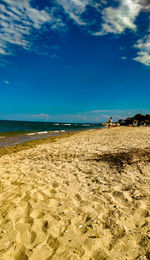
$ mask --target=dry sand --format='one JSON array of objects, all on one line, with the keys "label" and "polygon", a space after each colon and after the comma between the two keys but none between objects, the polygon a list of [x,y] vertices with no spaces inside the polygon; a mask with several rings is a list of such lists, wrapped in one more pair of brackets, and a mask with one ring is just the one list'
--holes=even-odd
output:
[{"label": "dry sand", "polygon": [[116,260],[120,259],[125,260],[135,259],[139,260],[150,259],[150,144],[150,128],[121,128],[116,128],[83,132],[57,140],[53,143],[38,145],[31,149],[18,152],[9,155],[5,155],[0,158],[0,172],[1,176],[0,183],[0,260],[51,260],[74,260],[78,259],[89,260]]}]

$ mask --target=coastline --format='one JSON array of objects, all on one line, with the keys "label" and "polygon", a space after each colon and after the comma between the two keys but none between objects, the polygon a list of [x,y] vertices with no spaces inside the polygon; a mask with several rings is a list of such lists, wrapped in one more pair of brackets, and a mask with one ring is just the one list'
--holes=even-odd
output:
[{"label": "coastline", "polygon": [[[16,135],[12,133],[12,136],[10,133],[8,136],[6,135],[5,139],[0,140],[0,157],[6,154],[11,154],[19,151],[26,150],[33,148],[37,145],[49,143],[58,141],[56,139],[68,137],[82,132],[88,132],[99,130],[101,130],[105,128],[100,128],[98,129],[89,129],[69,131],[62,132],[55,134],[50,133],[50,135],[45,134],[41,135],[40,136],[35,134],[33,139],[32,136],[25,140],[21,132],[20,135]],[[21,137],[21,142],[18,142],[18,137]],[[12,144],[11,142],[12,139]]]},{"label": "coastline", "polygon": [[[76,133],[66,132],[68,133],[62,133],[59,135],[55,135],[48,137],[43,136],[42,138],[41,135],[39,139],[29,140],[19,143],[11,144],[7,145],[3,144],[4,145],[0,147],[0,157],[6,154],[10,154],[15,153],[19,151],[26,150],[33,148],[38,145],[54,142],[58,139],[61,138],[68,137]],[[10,138],[12,138],[11,136]]]},{"label": "coastline", "polygon": [[84,128],[78,129],[65,129],[49,131],[45,130],[46,131],[37,131],[33,132],[29,131],[14,131],[4,132],[0,132],[0,149],[4,147],[9,147],[20,144],[26,143],[32,141],[41,140],[46,138],[50,138],[62,136],[66,134],[73,134],[77,132],[84,131],[86,131],[96,129],[100,129],[105,127],[99,126],[101,127],[94,128],[82,129]]},{"label": "coastline", "polygon": [[31,260],[40,259],[44,260],[51,259],[57,260],[74,259],[92,260],[103,259],[109,260],[120,259],[149,259],[150,253],[149,233],[150,227],[150,191],[149,187],[150,181],[150,128],[117,127],[119,128],[88,130],[56,137],[33,141],[12,147],[8,147],[12,152],[7,152],[0,157],[1,183],[1,202],[0,218],[1,224],[0,259],[27,259]]},{"label": "coastline", "polygon": [[6,146],[9,147],[16,145],[17,145],[34,141],[39,140],[40,140],[48,138],[58,137],[62,135],[71,133],[71,131],[60,131],[52,132],[53,131],[49,132],[29,133],[21,133],[23,132],[17,133],[3,133],[1,137],[0,138],[0,148],[2,148]]}]

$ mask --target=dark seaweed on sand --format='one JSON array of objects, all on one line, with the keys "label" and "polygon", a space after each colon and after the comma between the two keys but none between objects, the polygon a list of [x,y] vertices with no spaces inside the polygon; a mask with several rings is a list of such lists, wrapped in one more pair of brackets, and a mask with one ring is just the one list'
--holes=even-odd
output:
[{"label": "dark seaweed on sand", "polygon": [[113,153],[109,152],[109,153],[98,154],[93,158],[87,160],[92,160],[98,162],[105,162],[109,164],[110,168],[116,169],[117,171],[117,172],[121,173],[127,165],[136,164],[140,163],[138,162],[142,162],[149,163],[150,161],[150,148],[145,148],[147,149],[132,149],[128,151],[123,151],[115,153]]}]

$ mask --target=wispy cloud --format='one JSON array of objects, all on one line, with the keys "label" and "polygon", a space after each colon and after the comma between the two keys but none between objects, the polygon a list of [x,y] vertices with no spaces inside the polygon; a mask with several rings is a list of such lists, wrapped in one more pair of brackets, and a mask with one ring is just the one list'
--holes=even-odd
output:
[{"label": "wispy cloud", "polygon": [[[87,0],[57,0],[58,3],[63,6],[65,11],[74,22],[80,26],[84,26],[88,31],[91,34],[95,36],[102,36],[109,33],[114,34],[122,34],[126,29],[130,29],[132,32],[136,32],[138,28],[137,29],[136,19],[141,11],[150,12],[150,5],[149,0],[118,0],[118,6],[111,6],[113,2],[106,1],[100,1],[102,2],[97,1]],[[134,60],[142,63],[150,67],[150,36],[148,35],[138,41],[134,46],[134,47],[138,49],[137,57],[134,58]],[[99,30],[95,31],[90,29],[90,25],[94,22],[90,18],[85,20],[83,14],[85,14],[87,7],[94,7],[97,12],[101,18],[101,22],[99,25]],[[121,59],[126,59],[126,57],[121,57]],[[107,7],[104,6],[107,5]],[[98,23],[98,21],[95,22]]]},{"label": "wispy cloud", "polygon": [[58,3],[63,7],[65,11],[69,16],[72,20],[73,20],[79,25],[85,25],[87,24],[83,21],[81,16],[84,11],[85,11],[86,7],[89,3],[89,0],[57,0]]},{"label": "wispy cloud", "polygon": [[145,65],[150,66],[150,34],[147,35],[143,37],[144,38],[138,40],[136,44],[134,46],[137,50],[138,48],[137,57],[134,58],[134,60],[142,63]]},{"label": "wispy cloud", "polygon": [[95,110],[91,111],[91,113],[99,113],[110,112],[112,110]]},{"label": "wispy cloud", "polygon": [[30,116],[35,119],[45,119],[46,120],[50,119],[50,115],[48,114],[41,113],[39,114],[31,114]]},{"label": "wispy cloud", "polygon": [[31,34],[33,30],[40,30],[45,23],[49,23],[53,30],[58,29],[59,26],[63,26],[62,21],[58,18],[54,16],[55,8],[49,9],[38,10],[38,9],[32,7],[29,0],[3,0],[0,5],[0,18],[1,22],[0,39],[0,55],[13,55],[12,47],[13,45],[20,46],[25,49],[30,49],[30,41],[32,38]]},{"label": "wispy cloud", "polygon": [[59,57],[57,56],[59,55],[53,54],[49,57],[53,59],[57,59]]},{"label": "wispy cloud", "polygon": [[122,60],[126,60],[128,58],[124,56],[121,57]]},{"label": "wispy cloud", "polygon": [[92,16],[88,17],[87,16],[87,12],[88,8],[92,8],[95,12],[101,16],[102,7],[103,8],[108,4],[107,2],[109,1],[105,0],[98,1],[92,0],[56,0],[58,4],[62,6],[65,12],[73,22],[77,24],[77,25],[85,27],[90,34],[93,34],[93,31],[91,31],[90,26],[99,23],[99,22],[95,17],[94,20]]},{"label": "wispy cloud", "polygon": [[124,118],[131,117],[138,113],[146,114],[150,114],[150,110],[145,110],[135,109],[121,110],[116,109],[112,110],[94,110],[97,111],[104,111],[102,112],[93,112],[95,111],[80,112],[73,114],[54,114],[56,115],[50,114],[41,113],[37,114],[4,114],[0,113],[0,119],[17,120],[32,120],[36,121],[55,122],[73,122],[77,123],[81,122],[85,123],[89,122],[94,123],[108,122],[108,118],[112,117],[114,122]]},{"label": "wispy cloud", "polygon": [[9,81],[5,80],[4,83],[5,85],[9,85],[11,83]]},{"label": "wispy cloud", "polygon": [[[137,30],[136,19],[141,11],[150,12],[150,5],[149,0],[119,0],[114,2],[119,5],[113,6],[114,1],[103,0],[99,1],[91,0],[55,0],[55,6],[50,6],[50,4],[40,9],[32,5],[32,1],[28,0],[2,0],[0,6],[0,19],[1,23],[0,38],[0,56],[15,55],[15,50],[14,46],[20,47],[26,50],[38,51],[39,47],[37,41],[35,48],[32,48],[34,40],[33,31],[39,32],[42,30],[44,31],[45,24],[49,24],[49,30],[63,31],[68,25],[68,19],[70,19],[79,26],[85,27],[88,33],[94,36],[102,36],[110,33],[119,35],[123,33],[126,29],[130,29],[134,34]],[[146,36],[139,40],[137,42],[134,46],[137,50],[137,55],[134,59],[135,61],[140,62],[150,67],[150,35],[146,32]],[[94,12],[96,12],[94,19],[88,15],[86,15],[89,8],[94,8]],[[57,49],[57,45],[52,45],[52,49]],[[47,50],[46,47],[42,54],[47,54]],[[52,55],[51,58],[56,58],[57,56]],[[125,57],[121,58],[125,60]],[[63,19],[67,17],[67,19]]]},{"label": "wispy cloud", "polygon": [[[79,25],[86,26],[91,26],[89,25],[94,23],[93,22],[90,18],[88,19],[84,19],[82,14],[86,13],[87,6],[88,7],[94,7],[97,12],[101,17],[102,15],[102,22],[99,26],[100,30],[98,31],[92,31],[88,28],[87,28],[91,34],[96,35],[103,35],[109,33],[113,33],[118,34],[122,33],[125,29],[130,29],[134,31],[136,30],[135,20],[141,9],[146,8],[147,8],[146,0],[145,1],[135,0],[119,0],[118,2],[118,6],[116,7],[111,6],[112,3],[109,1],[104,1],[80,0],[57,0],[57,2],[61,5],[72,20]],[[104,6],[107,5],[107,7]]]},{"label": "wispy cloud", "polygon": [[55,116],[51,115],[51,121],[71,122],[85,122],[85,123],[89,122],[94,123],[107,122],[110,117],[113,117],[113,121],[117,121],[120,119],[121,119],[132,116],[138,113],[142,113],[146,114],[150,112],[150,110],[144,110],[142,111],[138,109],[119,110],[119,109],[108,110],[102,109],[104,110],[99,109],[101,110],[95,110],[83,112],[79,112],[74,114],[65,114],[61,115],[59,114],[55,114]]},{"label": "wispy cloud", "polygon": [[[150,11],[150,4],[148,0],[118,0],[118,6],[110,6],[113,4],[108,1],[104,1],[98,2],[100,1],[84,0],[56,0],[63,7],[65,11],[74,22],[80,26],[84,26],[88,31],[91,34],[95,36],[102,36],[109,33],[114,34],[122,34],[126,29],[130,29],[132,32],[136,32],[138,28],[137,29],[136,19],[141,11]],[[142,63],[148,66],[150,65],[150,46],[149,48],[150,36],[146,36],[137,42],[134,47],[139,49],[137,56],[134,60]],[[99,30],[95,31],[90,29],[90,25],[94,22],[90,18],[85,20],[82,15],[86,13],[87,7],[94,7],[99,17],[101,16],[101,22],[99,25]],[[121,57],[121,59],[126,59],[126,57]],[[98,23],[98,20],[95,22]]]}]

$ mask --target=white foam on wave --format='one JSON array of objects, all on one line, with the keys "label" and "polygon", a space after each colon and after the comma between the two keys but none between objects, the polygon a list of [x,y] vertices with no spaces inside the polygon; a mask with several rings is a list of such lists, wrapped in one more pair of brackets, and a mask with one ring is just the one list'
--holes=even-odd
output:
[{"label": "white foam on wave", "polygon": [[52,132],[58,133],[60,131],[54,131]]},{"label": "white foam on wave", "polygon": [[43,131],[41,132],[37,132],[37,134],[47,134],[49,132],[47,131]]},{"label": "white foam on wave", "polygon": [[55,123],[57,124],[53,124],[55,125],[59,125],[59,123]]},{"label": "white foam on wave", "polygon": [[64,124],[62,125],[72,125],[68,123]]},{"label": "white foam on wave", "polygon": [[30,133],[28,134],[25,135],[31,136],[37,134],[35,133]]},{"label": "white foam on wave", "polygon": [[65,132],[65,130],[60,130],[60,132]]}]

